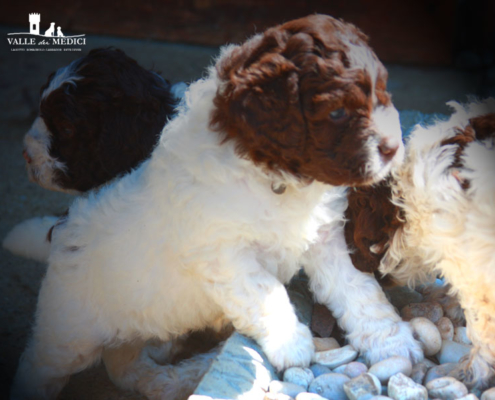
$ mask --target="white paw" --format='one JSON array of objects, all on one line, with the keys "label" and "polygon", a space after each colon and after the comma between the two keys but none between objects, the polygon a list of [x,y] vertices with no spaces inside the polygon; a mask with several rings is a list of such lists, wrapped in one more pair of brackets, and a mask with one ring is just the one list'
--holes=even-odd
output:
[{"label": "white paw", "polygon": [[279,371],[295,366],[304,367],[309,366],[314,354],[314,346],[311,333],[306,326],[298,322],[294,329],[280,330],[275,334],[270,334],[259,342],[271,364]]},{"label": "white paw", "polygon": [[373,327],[373,332],[362,332],[360,335],[353,338],[349,338],[353,346],[360,351],[362,355],[370,365],[393,356],[402,356],[410,359],[413,365],[423,360],[424,356],[422,348],[419,342],[414,339],[411,327],[407,322],[402,321],[389,324],[382,327],[375,324]]}]

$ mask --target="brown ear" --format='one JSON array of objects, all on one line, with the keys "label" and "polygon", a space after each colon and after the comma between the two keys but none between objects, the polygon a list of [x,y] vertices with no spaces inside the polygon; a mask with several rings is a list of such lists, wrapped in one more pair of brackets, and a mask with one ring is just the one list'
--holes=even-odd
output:
[{"label": "brown ear", "polygon": [[248,44],[234,50],[232,54],[218,65],[218,73],[223,84],[214,101],[216,108],[212,116],[212,126],[225,135],[225,140],[234,139],[239,153],[250,158],[257,163],[263,163],[269,167],[279,167],[297,174],[298,164],[297,159],[304,145],[306,129],[300,106],[298,67],[282,54],[285,47],[286,38],[284,34],[277,31],[268,32],[262,37],[254,37]]},{"label": "brown ear", "polygon": [[376,185],[356,188],[351,188],[348,193],[348,207],[345,213],[346,220],[345,231],[346,242],[351,251],[351,258],[355,267],[359,270],[365,272],[376,272],[390,242],[391,238],[402,223],[399,217],[399,210],[390,200],[392,196],[390,185],[387,181],[383,181]]},{"label": "brown ear", "polygon": [[484,115],[473,118],[469,120],[470,125],[472,126],[475,132],[476,139],[480,140],[484,140],[490,138],[495,137],[495,113],[489,113]]}]

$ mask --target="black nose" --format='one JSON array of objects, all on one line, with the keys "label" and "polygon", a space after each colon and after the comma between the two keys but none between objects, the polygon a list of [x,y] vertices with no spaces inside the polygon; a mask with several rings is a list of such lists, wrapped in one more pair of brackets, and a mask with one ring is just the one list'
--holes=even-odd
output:
[{"label": "black nose", "polygon": [[389,161],[393,158],[399,148],[399,145],[391,144],[390,143],[387,139],[383,139],[385,140],[382,140],[378,147],[381,156],[383,160],[388,162]]}]

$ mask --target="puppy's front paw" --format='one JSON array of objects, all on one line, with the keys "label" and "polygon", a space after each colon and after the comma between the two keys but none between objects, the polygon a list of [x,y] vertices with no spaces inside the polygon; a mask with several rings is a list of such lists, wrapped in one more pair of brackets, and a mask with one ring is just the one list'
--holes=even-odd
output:
[{"label": "puppy's front paw", "polygon": [[359,350],[369,364],[372,365],[384,359],[394,356],[402,356],[410,359],[413,365],[423,360],[424,356],[420,343],[414,339],[412,331],[409,323],[401,321],[383,327],[375,326],[372,332],[363,332],[350,339],[353,346]]},{"label": "puppy's front paw", "polygon": [[270,362],[277,370],[281,371],[287,368],[295,366],[305,367],[309,366],[314,354],[314,346],[312,336],[308,328],[304,325],[298,322],[295,329],[283,329],[283,327],[276,333],[271,333],[260,342],[261,345]]}]

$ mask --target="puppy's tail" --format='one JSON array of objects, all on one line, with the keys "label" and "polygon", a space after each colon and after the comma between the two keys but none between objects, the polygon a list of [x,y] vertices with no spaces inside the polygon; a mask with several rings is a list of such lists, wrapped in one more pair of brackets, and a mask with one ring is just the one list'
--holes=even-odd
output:
[{"label": "puppy's tail", "polygon": [[50,251],[50,243],[47,238],[48,233],[58,220],[57,217],[48,216],[34,218],[24,221],[13,228],[7,235],[3,241],[2,246],[7,250],[16,255],[34,260],[47,263]]}]

